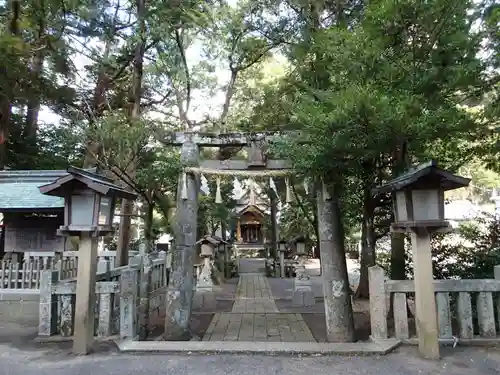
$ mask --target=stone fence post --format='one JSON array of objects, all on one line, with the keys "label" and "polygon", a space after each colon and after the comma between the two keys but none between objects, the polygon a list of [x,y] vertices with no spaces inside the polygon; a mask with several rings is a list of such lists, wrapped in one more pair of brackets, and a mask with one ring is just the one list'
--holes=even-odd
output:
[{"label": "stone fence post", "polygon": [[[496,265],[494,268],[494,277],[496,280],[500,280],[500,265]],[[500,322],[500,298],[498,298],[496,304],[497,302],[497,317],[499,324]],[[500,203],[500,198],[499,201]]]},{"label": "stone fence post", "polygon": [[149,298],[151,290],[151,278],[153,269],[152,266],[151,261],[146,255],[143,259],[143,263],[139,273],[139,297],[138,320],[138,326],[139,340],[146,340],[148,335],[149,318],[150,302]]},{"label": "stone fence post", "polygon": [[163,251],[158,252],[158,259],[162,259],[163,260],[162,273],[162,286],[165,286],[165,288],[168,284],[168,256],[167,252]]},{"label": "stone fence post", "polygon": [[108,260],[101,258],[99,258],[97,264],[97,273],[103,273],[107,272],[112,268],[111,266],[111,262]]},{"label": "stone fence post", "polygon": [[51,336],[57,332],[57,324],[58,318],[57,314],[58,310],[58,305],[57,296],[51,293],[53,286],[58,282],[59,276],[58,271],[47,270],[40,272],[40,293],[39,316],[38,336]]},{"label": "stone fence post", "polygon": [[136,308],[137,298],[138,276],[138,269],[130,267],[121,271],[120,284],[120,338],[130,338],[135,339],[137,332],[136,326],[137,320],[137,312]]},{"label": "stone fence post", "polygon": [[385,285],[385,274],[383,268],[377,266],[369,267],[369,278],[370,312],[371,334],[372,339],[376,340],[379,339],[387,339],[388,335],[387,322],[387,311]]}]

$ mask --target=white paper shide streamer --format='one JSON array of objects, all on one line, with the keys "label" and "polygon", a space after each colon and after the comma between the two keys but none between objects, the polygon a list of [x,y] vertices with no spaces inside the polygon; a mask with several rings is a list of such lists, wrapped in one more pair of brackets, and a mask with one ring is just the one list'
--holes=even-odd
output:
[{"label": "white paper shide streamer", "polygon": [[188,199],[187,192],[187,176],[186,172],[183,172],[182,177],[181,197],[182,200],[186,200]]},{"label": "white paper shide streamer", "polygon": [[289,177],[285,178],[286,192],[286,203],[291,203],[292,201],[292,190],[290,184]]},{"label": "white paper shide streamer", "polygon": [[220,177],[217,177],[216,180],[216,190],[215,203],[220,204],[222,203],[221,190],[221,184]]},{"label": "white paper shide streamer", "polygon": [[273,178],[271,176],[269,179],[270,188],[277,194],[277,188]]}]

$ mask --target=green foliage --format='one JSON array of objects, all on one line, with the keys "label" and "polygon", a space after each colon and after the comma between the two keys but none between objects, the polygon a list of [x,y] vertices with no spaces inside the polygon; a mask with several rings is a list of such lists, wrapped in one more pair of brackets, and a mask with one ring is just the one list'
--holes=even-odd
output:
[{"label": "green foliage", "polygon": [[[408,141],[414,155],[419,156],[425,151],[433,151],[428,146],[441,139],[450,139],[464,133],[477,126],[467,112],[456,105],[458,93],[480,84],[481,65],[475,55],[479,47],[479,39],[471,33],[467,10],[471,4],[455,0],[454,17],[446,17],[450,5],[445,1],[434,1],[426,4],[407,1],[395,3],[391,1],[376,1],[366,8],[366,18],[358,26],[348,30],[331,27],[314,34],[314,42],[310,47],[308,56],[315,56],[314,69],[291,79],[296,88],[288,108],[293,114],[292,122],[314,141],[314,146],[300,146],[292,141],[281,148],[300,170],[322,176],[335,169],[335,175],[355,172],[360,162],[379,159],[382,153],[389,153],[402,141]],[[443,24],[438,35],[434,35],[436,18]],[[311,69],[306,60],[303,69]]]},{"label": "green foliage", "polygon": [[[435,278],[446,279],[452,278],[471,279],[489,279],[494,278],[494,267],[500,264],[500,223],[497,221],[489,223],[479,222],[479,224],[460,226],[459,233],[463,239],[462,243],[453,244],[447,243],[443,237],[433,239],[433,252],[434,274]],[[463,245],[463,242],[469,242],[470,246]]]},{"label": "green foliage", "polygon": [[231,223],[234,215],[233,211],[236,205],[236,200],[232,198],[233,188],[233,181],[231,177],[221,177],[221,193],[222,203],[215,203],[216,189],[216,178],[210,178],[207,180],[210,193],[206,195],[200,195],[198,218],[198,226],[203,234],[214,234],[219,229],[225,228],[227,230],[231,227]]},{"label": "green foliage", "polygon": [[[496,221],[485,222],[484,220],[476,220],[472,222],[460,224],[455,234],[435,234],[431,241],[434,278],[439,279],[489,279],[494,278],[494,267],[500,264],[500,222]],[[406,241],[406,273],[409,278],[413,278],[413,265],[410,241]],[[390,253],[379,253],[376,262],[388,272],[390,268]]]}]

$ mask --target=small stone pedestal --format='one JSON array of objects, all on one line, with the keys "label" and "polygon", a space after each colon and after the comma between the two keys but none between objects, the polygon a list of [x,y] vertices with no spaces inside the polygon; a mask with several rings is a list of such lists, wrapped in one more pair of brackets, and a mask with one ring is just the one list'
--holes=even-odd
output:
[{"label": "small stone pedestal", "polygon": [[311,284],[310,277],[307,273],[302,258],[296,268],[296,276],[294,279],[294,289],[292,298],[292,302],[293,306],[300,307],[307,307],[315,305],[315,299]]},{"label": "small stone pedestal", "polygon": [[204,264],[201,272],[199,276],[193,301],[194,307],[215,310],[216,306],[216,297],[214,291],[215,286],[213,282],[212,273],[213,272],[211,258],[207,256],[204,260]]}]

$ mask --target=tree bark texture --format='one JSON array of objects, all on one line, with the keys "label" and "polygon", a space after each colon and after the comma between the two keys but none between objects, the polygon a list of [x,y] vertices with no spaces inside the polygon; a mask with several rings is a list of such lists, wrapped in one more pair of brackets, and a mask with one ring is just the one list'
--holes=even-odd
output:
[{"label": "tree bark texture", "polygon": [[[172,250],[172,266],[169,286],[167,296],[165,334],[165,339],[180,339],[189,334],[189,323],[191,318],[194,280],[194,261],[196,253],[198,204],[199,176],[187,172],[184,180],[182,174],[179,178],[177,197],[177,205],[174,231],[175,235],[175,244]],[[183,165],[192,165],[198,163],[198,146],[190,142],[184,144],[181,149],[181,161]],[[186,187],[187,199],[183,199],[181,191]]]},{"label": "tree bark texture", "polygon": [[[145,12],[146,14],[145,0],[136,0],[139,38],[136,45],[133,64],[132,85],[129,95],[129,119],[131,126],[140,119],[140,109],[142,90],[143,68],[143,64],[146,45],[146,33]],[[128,261],[128,250],[131,234],[131,215],[133,212],[133,202],[123,200],[121,210],[121,216],[119,237],[118,241],[117,254],[120,253],[120,259]],[[127,171],[128,176],[133,179],[136,173],[136,163],[135,156],[132,156],[133,160],[129,164]]]},{"label": "tree bark texture", "polygon": [[371,191],[371,186],[366,185],[364,190],[363,205],[362,230],[361,243],[360,270],[360,275],[359,284],[355,294],[357,298],[369,298],[369,287],[368,268],[375,265],[375,236],[373,223],[374,217],[374,206]]},{"label": "tree bark texture", "polygon": [[323,285],[327,338],[328,342],[352,342],[355,340],[354,331],[354,323],[352,306],[351,301],[351,292],[349,284],[345,254],[343,225],[341,219],[341,213],[340,200],[338,193],[335,189],[331,189],[331,200],[325,200],[323,194],[322,189],[317,189],[317,202],[319,233],[319,240],[321,256],[321,265]]},{"label": "tree bark texture", "polygon": [[[5,168],[7,164],[7,144],[9,139],[10,129],[10,119],[12,111],[12,101],[14,96],[13,89],[9,87],[3,87],[0,93],[0,170]],[[21,16],[21,4],[20,0],[10,0],[8,3],[9,16],[7,18],[7,23],[6,28],[13,37],[18,37],[20,33],[19,21]],[[10,82],[9,67],[1,66],[0,69],[0,74],[4,82]],[[12,53],[16,53],[13,50]]]},{"label": "tree bark texture", "polygon": [[271,242],[272,252],[273,256],[277,256],[278,252],[278,240],[277,206],[277,199],[276,192],[271,189],[269,194],[270,198],[271,230],[271,237],[272,235]]}]

